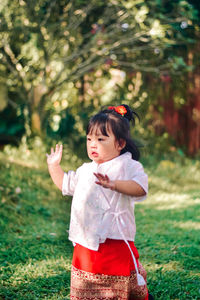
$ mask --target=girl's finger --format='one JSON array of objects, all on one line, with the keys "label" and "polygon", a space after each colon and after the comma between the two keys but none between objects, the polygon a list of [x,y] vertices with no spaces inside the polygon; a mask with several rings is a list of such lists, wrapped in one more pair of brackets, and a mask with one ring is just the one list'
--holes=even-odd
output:
[{"label": "girl's finger", "polygon": [[55,149],[57,153],[59,150],[59,146],[60,145],[56,144],[56,149]]},{"label": "girl's finger", "polygon": [[101,185],[101,183],[96,181],[95,182],[96,184]]},{"label": "girl's finger", "polygon": [[97,173],[98,177],[104,179],[105,177],[103,174],[99,173]]},{"label": "girl's finger", "polygon": [[109,181],[109,177],[106,175],[105,174],[105,178],[108,182]]},{"label": "girl's finger", "polygon": [[51,154],[54,154],[54,150],[55,149],[51,148]]},{"label": "girl's finger", "polygon": [[100,178],[99,173],[94,173],[95,176],[99,179]]}]

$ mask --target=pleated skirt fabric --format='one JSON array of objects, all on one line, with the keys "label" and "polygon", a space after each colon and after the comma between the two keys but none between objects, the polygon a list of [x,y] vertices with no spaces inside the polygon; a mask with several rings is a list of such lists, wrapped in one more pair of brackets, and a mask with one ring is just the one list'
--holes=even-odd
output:
[{"label": "pleated skirt fabric", "polygon": [[[135,268],[130,250],[123,240],[117,240],[107,239],[104,243],[100,244],[98,251],[94,251],[86,248],[78,244],[74,247],[74,250],[72,262],[71,277],[70,300],[74,300],[138,300],[148,300],[148,292],[147,285],[138,286],[137,281]],[[144,278],[146,282],[146,272],[141,264],[140,265],[138,251],[133,242],[128,242],[136,259],[139,272]]]}]

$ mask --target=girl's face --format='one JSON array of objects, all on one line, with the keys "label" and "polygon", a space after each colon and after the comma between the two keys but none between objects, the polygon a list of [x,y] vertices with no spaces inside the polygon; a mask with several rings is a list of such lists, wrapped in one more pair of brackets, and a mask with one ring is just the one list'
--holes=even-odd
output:
[{"label": "girl's face", "polygon": [[92,132],[87,135],[87,149],[88,157],[92,160],[98,164],[100,164],[110,160],[120,155],[121,150],[125,147],[125,141],[123,141],[119,144],[111,130],[107,130],[107,132],[108,136],[103,135],[99,130],[94,128]]}]

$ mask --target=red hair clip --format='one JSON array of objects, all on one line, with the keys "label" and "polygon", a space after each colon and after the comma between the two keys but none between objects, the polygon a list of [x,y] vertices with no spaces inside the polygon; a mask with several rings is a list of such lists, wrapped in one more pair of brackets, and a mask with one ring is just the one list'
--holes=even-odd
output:
[{"label": "red hair clip", "polygon": [[116,106],[109,106],[108,108],[109,110],[113,110],[122,116],[124,116],[127,112],[126,108],[122,105],[118,106],[114,107]]}]

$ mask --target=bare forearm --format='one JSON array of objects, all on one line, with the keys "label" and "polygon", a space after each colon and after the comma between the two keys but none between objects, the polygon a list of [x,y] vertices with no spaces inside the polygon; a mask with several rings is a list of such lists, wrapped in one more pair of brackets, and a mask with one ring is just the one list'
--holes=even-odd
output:
[{"label": "bare forearm", "polygon": [[53,164],[49,164],[48,167],[49,172],[52,179],[55,185],[61,190],[62,190],[62,186],[63,180],[64,172],[60,166],[59,164],[55,165]]},{"label": "bare forearm", "polygon": [[110,180],[108,176],[100,173],[94,173],[95,177],[99,180],[97,181],[95,181],[95,183],[105,188],[109,188],[110,189],[118,192],[124,194],[132,196],[139,197],[146,195],[146,193],[144,189],[136,182],[133,180]]},{"label": "bare forearm", "polygon": [[117,192],[132,196],[139,197],[144,196],[146,193],[142,187],[134,181],[132,180],[117,180],[113,181],[113,190],[117,191]]}]

